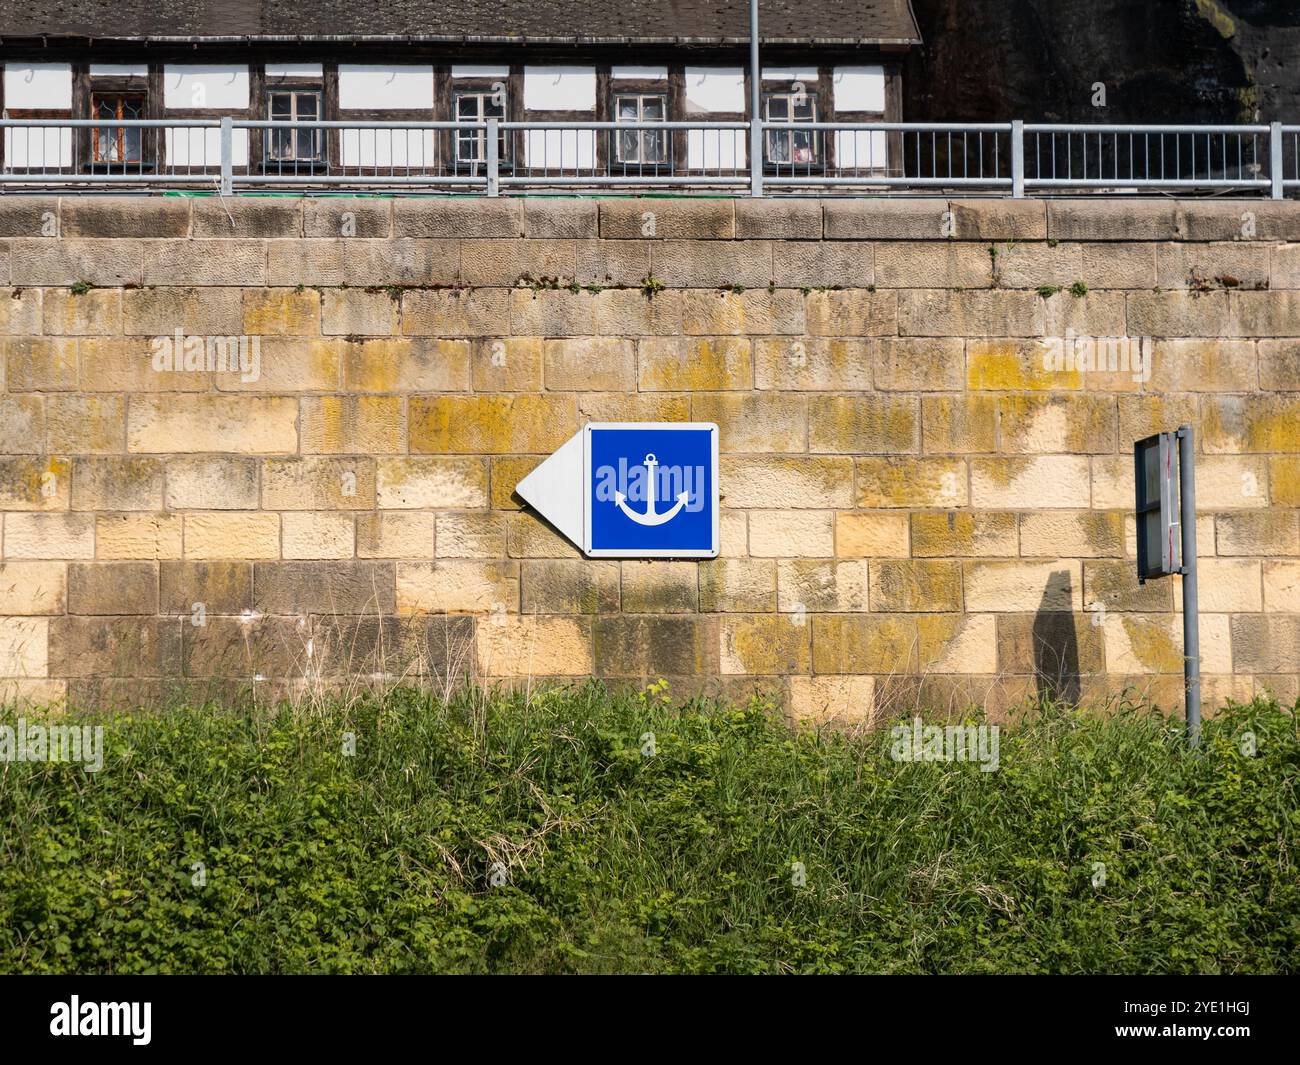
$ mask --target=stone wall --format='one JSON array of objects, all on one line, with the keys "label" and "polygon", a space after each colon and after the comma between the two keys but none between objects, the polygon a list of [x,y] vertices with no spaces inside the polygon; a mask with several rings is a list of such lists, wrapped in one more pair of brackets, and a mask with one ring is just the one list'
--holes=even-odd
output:
[{"label": "stone wall", "polygon": [[[1179,701],[1181,632],[1176,580],[1135,584],[1131,441],[1187,420],[1197,427],[1203,666],[1207,704],[1269,688],[1292,699],[1300,672],[1300,204],[1291,202],[603,199],[2,198],[0,203],[0,696],[95,705],[367,685],[401,677],[439,685],[458,678],[668,680],[677,692],[775,690],[798,716],[868,716],[917,703],[1004,705],[1040,690],[1098,699],[1135,684],[1170,705]],[[721,426],[722,554],[715,562],[590,562],[517,500],[514,484],[588,420],[713,420]],[[1149,355],[1149,369],[1050,368],[1045,360],[1067,338],[1122,338],[1101,350]],[[162,356],[193,338],[246,345],[244,369],[168,368]]]}]

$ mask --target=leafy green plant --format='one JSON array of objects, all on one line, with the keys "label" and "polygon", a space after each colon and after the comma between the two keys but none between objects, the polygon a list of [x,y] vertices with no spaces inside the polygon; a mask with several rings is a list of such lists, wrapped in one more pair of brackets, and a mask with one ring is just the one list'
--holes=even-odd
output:
[{"label": "leafy green plant", "polygon": [[[744,706],[676,699],[661,681],[640,692],[612,692],[594,683],[525,693],[466,690],[446,701],[412,689],[303,708],[177,707],[151,716],[86,720],[105,727],[104,769],[94,775],[68,763],[0,763],[0,971],[81,973],[474,972],[1295,972],[1300,965],[1300,738],[1295,711],[1264,700],[1227,707],[1206,720],[1200,752],[1188,752],[1177,720],[1134,705],[1101,715],[1042,702],[1021,709],[1003,727],[996,773],[967,762],[895,762],[890,731],[791,730],[771,704],[758,699]],[[18,711],[1,711],[0,724],[15,725]]]}]

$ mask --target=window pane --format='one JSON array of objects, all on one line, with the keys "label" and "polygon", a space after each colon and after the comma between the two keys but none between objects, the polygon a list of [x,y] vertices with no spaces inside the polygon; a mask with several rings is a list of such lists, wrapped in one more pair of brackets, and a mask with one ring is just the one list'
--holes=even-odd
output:
[{"label": "window pane", "polygon": [[[817,161],[820,145],[820,134],[814,131],[771,130],[768,134],[766,146],[768,161],[776,164],[789,163],[801,163],[810,164]],[[816,95],[811,93],[783,93],[770,95],[765,101],[767,120],[775,123],[798,122],[812,122],[816,120]]]},{"label": "window pane", "polygon": [[653,96],[645,98],[643,110],[643,118],[647,121],[663,121],[665,112],[665,98],[657,96]]},{"label": "window pane", "polygon": [[[503,92],[499,98],[495,92],[476,93],[466,92],[455,95],[455,111],[458,122],[480,122],[492,118],[502,120],[506,118],[506,103]],[[461,162],[486,162],[485,136],[481,130],[457,131],[456,138],[456,159]],[[503,161],[508,159],[509,133],[503,130],[498,134],[498,156]]]},{"label": "window pane", "polygon": [[[92,161],[105,163],[140,162],[142,157],[143,131],[137,127],[111,126],[95,127],[91,136]],[[94,118],[110,120],[138,120],[144,117],[145,96],[137,94],[94,94],[91,101],[91,113]]]},{"label": "window pane", "polygon": [[634,97],[623,96],[618,98],[616,102],[617,121],[634,122],[638,120],[638,100]]},{"label": "window pane", "polygon": [[[266,135],[266,155],[268,160],[279,162],[315,161],[321,158],[322,136],[319,130],[298,129],[294,130],[267,130]],[[271,121],[286,122],[316,121],[320,116],[321,94],[315,90],[302,91],[275,91],[268,94],[268,115]]]}]

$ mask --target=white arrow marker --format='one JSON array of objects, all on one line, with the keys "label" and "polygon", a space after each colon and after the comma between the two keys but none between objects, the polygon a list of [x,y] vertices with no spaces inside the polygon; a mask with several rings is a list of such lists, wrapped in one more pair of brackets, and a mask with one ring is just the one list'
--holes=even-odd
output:
[{"label": "white arrow marker", "polygon": [[614,496],[615,503],[628,518],[643,526],[657,526],[665,523],[673,518],[689,500],[689,492],[681,492],[676,498],[676,504],[668,511],[660,514],[655,512],[656,494],[655,468],[658,464],[653,452],[645,457],[645,464],[647,471],[647,511],[642,515],[631,510],[626,503],[626,496],[621,492],[615,491]]},{"label": "white arrow marker", "polygon": [[584,539],[584,431],[579,431],[517,484],[516,492],[543,517],[572,542],[581,547]]}]

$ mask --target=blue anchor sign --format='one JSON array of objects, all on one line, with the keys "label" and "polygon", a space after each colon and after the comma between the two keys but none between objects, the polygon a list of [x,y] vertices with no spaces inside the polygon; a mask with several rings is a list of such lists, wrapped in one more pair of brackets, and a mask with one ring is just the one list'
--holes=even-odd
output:
[{"label": "blue anchor sign", "polygon": [[590,557],[660,558],[715,558],[719,550],[718,426],[711,423],[590,423],[516,485],[518,494]]}]

